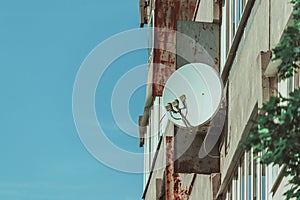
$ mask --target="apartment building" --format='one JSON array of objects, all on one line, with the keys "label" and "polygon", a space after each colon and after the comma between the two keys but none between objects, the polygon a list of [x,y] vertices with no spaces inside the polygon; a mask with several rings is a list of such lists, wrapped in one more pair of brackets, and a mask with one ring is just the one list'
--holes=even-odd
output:
[{"label": "apartment building", "polygon": [[[251,121],[257,117],[259,107],[268,100],[271,95],[277,95],[278,90],[282,95],[286,95],[300,84],[298,74],[286,81],[278,81],[276,63],[271,61],[271,51],[281,39],[285,28],[289,24],[292,11],[292,6],[288,0],[146,0],[140,0],[140,26],[149,29],[149,51],[148,82],[144,112],[139,118],[140,146],[144,148],[145,155],[144,164],[145,169],[143,199],[148,200],[186,200],[210,200],[214,199],[223,200],[282,200],[284,191],[288,187],[286,179],[281,176],[281,166],[264,166],[255,161],[253,153],[244,151],[240,147],[241,142],[246,138],[252,125]],[[166,116],[165,106],[162,101],[162,93],[166,82],[175,70],[188,63],[199,62],[206,63],[196,42],[205,49],[214,62],[209,64],[218,72],[224,86],[223,99],[219,113],[207,123],[198,127],[193,137],[193,142],[188,144],[186,151],[179,156],[179,149],[185,146],[191,135],[185,130],[173,124]],[[221,133],[218,141],[205,158],[200,158],[198,153],[209,131]],[[178,32],[183,33],[193,39],[194,43],[186,43],[178,38]],[[224,117],[225,124],[214,123],[215,117]],[[172,30],[168,32],[161,31],[166,29]],[[160,28],[155,30],[150,27]]]}]

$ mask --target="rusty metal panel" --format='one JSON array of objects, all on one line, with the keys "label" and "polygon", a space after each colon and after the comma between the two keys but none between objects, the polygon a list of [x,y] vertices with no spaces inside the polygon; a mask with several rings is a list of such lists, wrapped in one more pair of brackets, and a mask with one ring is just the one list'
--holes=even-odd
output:
[{"label": "rusty metal panel", "polygon": [[143,147],[144,143],[145,134],[146,130],[146,127],[144,126],[142,126],[141,121],[142,123],[143,116],[139,116],[138,120],[139,126],[139,147]]},{"label": "rusty metal panel", "polygon": [[140,10],[139,14],[140,12],[140,27],[143,27],[145,23],[145,11],[144,13],[145,5],[145,1],[144,0],[140,0],[139,3],[139,8],[140,6],[139,12]]},{"label": "rusty metal panel", "polygon": [[199,62],[207,64],[214,67],[219,72],[220,49],[219,30],[219,25],[215,23],[196,22],[190,21],[177,21],[177,31],[183,34],[182,35],[178,35],[176,39],[177,48],[176,51],[177,56],[176,60],[177,62],[176,67],[177,69],[186,64],[191,63],[197,63]]},{"label": "rusty metal panel", "polygon": [[195,174],[191,174],[175,173],[174,180],[175,185],[174,186],[174,199],[179,200],[188,200],[191,193],[192,189],[195,179]]},{"label": "rusty metal panel", "polygon": [[[154,27],[162,29],[155,31],[154,37],[154,41],[153,62],[154,62],[153,69],[153,96],[162,96],[163,89],[166,82],[169,76],[175,71],[176,59],[176,32],[168,32],[176,29],[178,19],[179,20],[192,20],[197,2],[197,0],[156,0],[153,4],[155,10],[154,23]],[[166,33],[163,29],[168,30]]]},{"label": "rusty metal panel", "polygon": [[149,2],[144,0],[140,0],[139,4],[140,10],[139,8],[140,12],[140,27],[144,27],[144,24],[148,24],[148,20],[150,15],[150,7]]},{"label": "rusty metal panel", "polygon": [[204,141],[206,134],[196,133],[190,133],[189,130],[181,129],[177,131],[178,136],[175,137],[174,144],[174,157],[177,158],[174,163],[174,169],[175,173],[188,173],[207,174],[216,173],[220,172],[220,165],[218,145],[215,145],[206,157],[202,158],[199,158],[199,152]]},{"label": "rusty metal panel", "polygon": [[197,0],[156,0],[155,3],[155,26],[157,27],[166,28],[174,30],[176,30],[176,24],[177,20],[192,20],[193,15],[196,7]]},{"label": "rusty metal panel", "polygon": [[166,139],[166,169],[165,173],[166,179],[166,200],[174,200],[174,181],[173,177],[174,173],[174,152],[173,141],[173,137],[171,136],[167,136]]},{"label": "rusty metal panel", "polygon": [[165,173],[166,181],[165,179],[166,188],[165,186],[166,194],[165,199],[168,200],[188,200],[195,180],[194,178],[194,174],[184,174],[176,173],[174,169],[174,137],[172,136],[167,136],[166,139],[166,164],[167,164]]},{"label": "rusty metal panel", "polygon": [[[188,63],[198,62],[205,63],[213,67],[219,72],[220,49],[219,30],[219,25],[214,23],[208,23],[178,20],[177,25],[176,50],[176,69]],[[199,152],[206,136],[208,130],[208,126],[210,126],[210,134],[216,135],[216,139],[218,137],[217,133],[221,133],[223,125],[219,123],[221,115],[224,119],[225,114],[221,114],[226,111],[222,108],[210,123],[199,127],[197,133],[191,134],[183,129],[180,128],[175,132],[183,136],[176,136],[174,142],[174,151],[176,160],[174,164],[175,173],[189,173],[208,174],[220,172],[220,166],[218,145],[207,147],[209,155],[203,158],[199,158]]]}]

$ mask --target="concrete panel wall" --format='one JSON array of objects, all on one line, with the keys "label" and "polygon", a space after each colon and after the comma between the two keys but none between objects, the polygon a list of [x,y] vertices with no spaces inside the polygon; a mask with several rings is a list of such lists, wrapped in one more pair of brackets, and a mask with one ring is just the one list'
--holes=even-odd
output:
[{"label": "concrete panel wall", "polygon": [[290,18],[292,11],[292,5],[291,5],[289,0],[272,0],[271,2],[270,9],[271,17],[270,23],[271,33],[270,37],[271,45],[271,49],[273,49],[277,44],[279,42],[282,35],[282,29],[283,31]]},{"label": "concrete panel wall", "polygon": [[[240,141],[244,130],[249,120],[252,111],[257,102],[260,108],[262,104],[262,82],[261,61],[260,52],[274,48],[282,36],[284,28],[286,27],[291,15],[292,8],[288,0],[274,0],[270,1],[264,0],[256,1],[252,13],[245,28],[244,36],[243,36],[230,72],[228,84],[229,89],[228,108],[228,147],[225,152],[225,142],[222,147],[221,156],[221,171],[222,175],[221,180],[223,184],[225,175],[232,173],[228,171],[230,164],[231,166],[238,159],[234,157],[234,153],[238,150]],[[283,186],[287,183],[285,179],[281,184],[272,198],[276,200],[283,199],[283,192],[286,188]]]},{"label": "concrete panel wall", "polygon": [[193,189],[190,196],[189,200],[209,200],[212,198],[211,195],[211,188],[210,175],[199,175],[199,173],[196,177],[193,187]]},{"label": "concrete panel wall", "polygon": [[[276,46],[280,39],[284,28],[290,18],[292,8],[288,0],[261,0],[256,2],[254,8],[255,12],[250,18],[238,50],[229,75],[228,88],[229,97],[228,102],[228,134],[228,148],[225,152],[225,146],[222,147],[221,174],[222,172],[221,181],[223,182],[225,176],[228,172],[229,167],[235,159],[233,156],[236,151],[244,129],[249,120],[252,110],[257,102],[260,106],[262,102],[262,87],[260,59],[260,52],[265,51]],[[190,196],[190,200],[207,199],[211,199],[211,190],[210,175],[197,175],[194,183],[192,192]],[[163,175],[164,168],[153,172],[145,197],[146,200],[151,200],[156,199],[157,190],[156,185],[157,179],[163,179]],[[163,166],[165,162],[165,139],[159,151],[157,160],[155,166]],[[274,195],[273,199],[277,200],[282,199],[282,195],[285,188],[283,187],[287,180],[284,180]],[[168,124],[166,135],[174,135],[174,130],[172,124]],[[187,181],[184,178],[183,182],[190,182],[190,176]],[[271,14],[269,22],[269,13]]]},{"label": "concrete panel wall", "polygon": [[241,42],[229,76],[228,105],[228,143],[227,156],[222,155],[223,160],[221,168],[222,180],[223,181],[230,165],[234,160],[233,156],[238,147],[239,142],[253,109],[258,101],[262,102],[262,87],[260,59],[260,51],[268,49],[268,35],[269,19],[268,15],[269,7],[269,1],[261,0],[263,1],[258,1],[254,7],[255,11],[252,11],[255,15],[250,18],[244,34],[247,37],[243,37]]}]

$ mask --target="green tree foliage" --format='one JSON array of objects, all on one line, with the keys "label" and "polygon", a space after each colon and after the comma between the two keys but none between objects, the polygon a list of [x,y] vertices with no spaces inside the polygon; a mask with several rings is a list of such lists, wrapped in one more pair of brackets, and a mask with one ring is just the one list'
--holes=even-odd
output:
[{"label": "green tree foliage", "polygon": [[[286,200],[293,199],[300,200],[300,89],[296,89],[286,98],[279,95],[278,97],[271,97],[269,101],[263,105],[255,125],[245,142],[244,148],[248,150],[252,149],[254,154],[259,155],[261,163],[275,165],[284,166],[283,176],[288,177],[290,185],[291,185],[285,193]],[[274,56],[273,60],[279,60],[282,62],[278,67],[278,77],[283,80],[293,76],[300,66],[299,67],[300,59],[300,0],[292,0],[293,8],[293,24],[286,29],[282,41],[273,50]]]},{"label": "green tree foliage", "polygon": [[279,74],[279,78],[284,79],[291,77],[294,73],[300,66],[299,67],[300,53],[300,1],[298,0],[293,0],[292,3],[294,4],[293,9],[293,16],[292,14],[293,21],[293,25],[288,27],[285,31],[285,33],[282,40],[273,50],[274,56],[273,60],[279,60],[282,62],[281,63],[278,67]]}]

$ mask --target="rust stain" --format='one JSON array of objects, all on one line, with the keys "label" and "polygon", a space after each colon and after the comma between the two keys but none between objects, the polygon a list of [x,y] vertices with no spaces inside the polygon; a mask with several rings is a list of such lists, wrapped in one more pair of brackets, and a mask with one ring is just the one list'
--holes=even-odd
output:
[{"label": "rust stain", "polygon": [[191,187],[191,185],[189,186],[184,187],[180,179],[180,177],[178,173],[175,173],[173,177],[174,179],[174,200],[188,200],[191,192],[190,193]]},{"label": "rust stain", "polygon": [[196,134],[191,144],[188,144],[186,151],[177,158],[179,152],[178,150],[179,146],[180,148],[185,147],[187,139],[182,138],[179,140],[176,138],[174,142],[174,149],[175,155],[177,159],[174,162],[174,172],[177,173],[194,173],[205,174],[218,173],[220,169],[220,161],[218,157],[219,155],[218,145],[215,145],[213,149],[211,150],[210,154],[215,156],[217,157],[213,157],[207,156],[203,158],[199,158],[198,154],[203,144],[203,141],[207,130],[205,127],[206,131],[201,133],[201,128],[197,128],[199,133],[194,133]]},{"label": "rust stain", "polygon": [[166,200],[188,200],[190,193],[191,189],[190,187],[192,186],[184,187],[183,188],[182,183],[180,179],[180,175],[179,173],[175,173],[174,166],[174,138],[171,136],[167,136],[166,139],[166,169],[165,173],[166,179],[165,185],[166,183]]},{"label": "rust stain", "polygon": [[166,200],[174,200],[173,196],[174,190],[173,186],[174,184],[173,176],[174,172],[174,152],[173,141],[173,137],[169,136],[167,136],[166,139]]},{"label": "rust stain", "polygon": [[178,176],[178,174],[174,174],[174,199],[177,200],[182,200],[180,193],[181,193],[181,181]]},{"label": "rust stain", "polygon": [[155,10],[155,14],[154,27],[166,29],[175,32],[170,32],[156,31],[154,35],[154,46],[155,48],[153,52],[153,75],[152,86],[153,96],[162,96],[163,89],[166,82],[170,75],[175,71],[176,63],[176,55],[173,53],[176,52],[176,24],[178,20],[192,20],[196,6],[198,0],[155,0],[152,6]]}]

